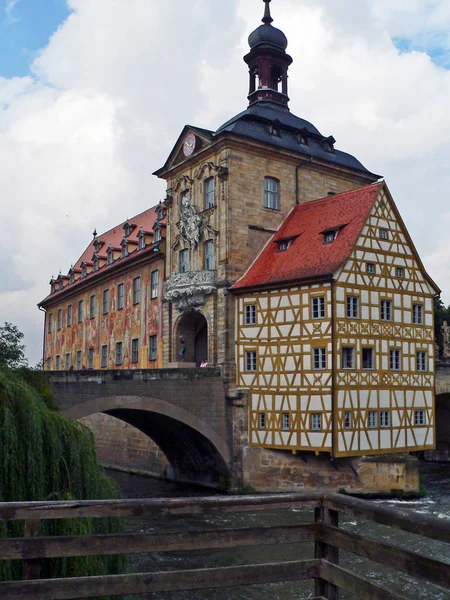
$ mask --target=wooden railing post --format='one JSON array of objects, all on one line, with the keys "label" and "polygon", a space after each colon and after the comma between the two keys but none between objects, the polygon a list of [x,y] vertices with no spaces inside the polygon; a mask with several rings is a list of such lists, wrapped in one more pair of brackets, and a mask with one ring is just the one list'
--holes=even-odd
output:
[{"label": "wooden railing post", "polygon": [[[339,565],[339,550],[335,547],[318,540],[315,541],[315,559],[323,559],[331,563]],[[339,591],[338,587],[320,578],[315,578],[315,595],[331,600],[339,600]],[[339,527],[339,515],[338,511],[322,507],[315,507],[315,522],[335,527]]]},{"label": "wooden railing post", "polygon": [[[24,580],[31,580],[40,579],[41,573],[41,569],[42,565],[40,559],[24,559],[24,567],[23,576]],[[41,521],[38,519],[30,519],[25,521],[24,526],[24,537],[38,537],[41,532]]]}]

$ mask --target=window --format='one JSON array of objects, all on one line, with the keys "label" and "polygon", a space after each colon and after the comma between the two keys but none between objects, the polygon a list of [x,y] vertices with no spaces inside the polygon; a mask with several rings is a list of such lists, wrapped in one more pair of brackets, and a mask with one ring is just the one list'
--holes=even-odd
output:
[{"label": "window", "polygon": [[255,325],[256,323],[256,305],[246,305],[244,308],[244,324],[247,325]]},{"label": "window", "polygon": [[277,242],[278,246],[277,252],[281,253],[286,252],[290,244],[290,242],[289,240],[285,240],[283,241]]},{"label": "window", "polygon": [[322,370],[326,369],[326,348],[313,348],[313,369],[316,370]]},{"label": "window", "polygon": [[380,228],[379,231],[379,235],[380,239],[384,240],[388,240],[388,230],[383,228]]},{"label": "window", "polygon": [[256,372],[257,368],[257,355],[256,351],[249,351],[245,353],[245,370],[249,372]]},{"label": "window", "polygon": [[425,410],[415,410],[414,413],[414,425],[417,426],[422,426],[426,424],[426,421]]},{"label": "window", "polygon": [[119,283],[117,289],[117,309],[119,310],[124,308],[124,283]]},{"label": "window", "polygon": [[151,299],[157,298],[158,297],[159,277],[159,271],[155,271],[151,272]]},{"label": "window", "polygon": [[82,323],[83,322],[84,304],[83,300],[79,300],[81,301],[78,301],[78,323]]},{"label": "window", "polygon": [[99,259],[97,258],[95,258],[93,262],[93,272],[97,272],[99,269]]},{"label": "window", "polygon": [[67,327],[71,327],[72,325],[72,305],[68,305],[67,314]]},{"label": "window", "polygon": [[381,303],[381,320],[386,321],[391,321],[392,319],[392,302],[389,300],[382,300]]},{"label": "window", "polygon": [[58,372],[60,369],[60,357],[58,354],[56,357],[56,367],[55,367]]},{"label": "window", "polygon": [[314,430],[321,430],[322,428],[321,417],[321,413],[315,413],[311,415],[311,429]]},{"label": "window", "polygon": [[189,251],[188,249],[184,249],[180,251],[179,258],[179,269],[180,273],[185,273],[189,271]]},{"label": "window", "polygon": [[390,352],[390,370],[397,371],[399,371],[401,367],[400,366],[401,355],[400,350],[395,349],[391,349]]},{"label": "window", "polygon": [[391,423],[390,415],[390,411],[386,411],[382,410],[381,412],[380,410],[380,427],[390,427]]},{"label": "window", "polygon": [[279,182],[277,179],[270,177],[265,177],[264,184],[264,207],[274,210],[279,210]]},{"label": "window", "polygon": [[403,278],[404,276],[404,269],[401,267],[396,267],[396,277],[399,278]]},{"label": "window", "polygon": [[355,367],[354,354],[354,348],[352,347],[343,347],[342,350],[342,368],[345,369],[352,369]]},{"label": "window", "polygon": [[423,305],[419,304],[414,304],[413,307],[413,324],[420,325],[424,324],[423,323]]},{"label": "window", "polygon": [[117,342],[116,345],[116,350],[115,363],[118,367],[118,365],[122,365],[123,356],[122,355],[122,342]]},{"label": "window", "polygon": [[101,350],[101,368],[106,368],[108,364],[108,349],[107,345],[102,345]]},{"label": "window", "polygon": [[132,342],[132,353],[131,362],[134,363],[138,363],[139,361],[139,339],[133,339]]},{"label": "window", "polygon": [[133,279],[133,304],[135,305],[140,303],[141,289],[140,291],[141,281],[141,277],[137,277]]},{"label": "window", "polygon": [[371,428],[376,428],[378,425],[377,420],[378,422],[377,416],[378,418],[378,413],[375,411],[369,411],[368,414],[368,427]]},{"label": "window", "polygon": [[367,274],[371,275],[375,274],[375,264],[373,263],[366,263],[366,270]]},{"label": "window", "polygon": [[78,350],[76,354],[76,369],[79,370],[81,369],[82,365],[81,358],[82,360],[82,354],[80,350]]},{"label": "window", "polygon": [[161,241],[161,227],[158,225],[159,226],[155,226],[154,230],[153,239],[153,243],[157,243]]},{"label": "window", "polygon": [[70,273],[69,284],[73,284],[75,281],[75,276],[74,272],[72,272]]},{"label": "window", "polygon": [[63,281],[61,278],[58,283],[58,289],[61,290],[63,289]]},{"label": "window", "polygon": [[107,251],[107,265],[111,265],[112,264],[114,259],[113,256],[113,251],[111,247],[109,247]]},{"label": "window", "polygon": [[87,275],[87,270],[86,265],[82,265],[81,276],[81,278],[85,278]]},{"label": "window", "polygon": [[65,357],[65,370],[68,371],[70,370],[71,364],[71,356],[68,352]]},{"label": "window", "polygon": [[88,353],[88,369],[91,369],[91,371],[94,367],[94,350],[93,348],[89,348]]},{"label": "window", "polygon": [[204,183],[205,208],[206,209],[213,207],[215,202],[214,203],[215,186],[214,177],[209,177],[211,178],[206,179]]},{"label": "window", "polygon": [[46,363],[46,370],[49,371],[51,370],[51,359],[49,358],[47,358]]},{"label": "window", "polygon": [[347,318],[354,319],[358,319],[359,317],[359,298],[356,296],[348,296],[347,299]]},{"label": "window", "polygon": [[104,315],[109,313],[110,301],[110,294],[109,289],[107,289],[103,291],[102,313]]},{"label": "window", "polygon": [[151,335],[149,339],[149,360],[153,361],[157,359],[158,344],[157,343],[157,336],[155,335]]},{"label": "window", "polygon": [[313,297],[311,301],[312,311],[312,318],[314,319],[318,319],[325,318],[325,298],[326,297],[323,296],[319,297]]},{"label": "window", "polygon": [[127,257],[129,252],[128,251],[128,243],[124,242],[122,244],[121,257],[123,258]]},{"label": "window", "polygon": [[52,333],[53,321],[53,317],[52,313],[49,313],[48,318],[48,330],[47,328],[48,333]]},{"label": "window", "polygon": [[352,416],[351,412],[345,412],[344,415],[344,428],[346,429],[350,429],[352,426]]},{"label": "window", "polygon": [[259,429],[265,429],[266,425],[266,417],[265,413],[259,413],[259,417],[258,422]]},{"label": "window", "polygon": [[362,369],[367,370],[375,369],[374,368],[374,352],[373,348],[363,348],[362,351]]},{"label": "window", "polygon": [[90,297],[89,306],[89,313],[90,319],[91,319],[95,318],[96,312],[96,297],[95,295],[91,295]]},{"label": "window", "polygon": [[207,270],[214,270],[214,247],[213,240],[207,240],[204,244],[204,269]]},{"label": "window", "polygon": [[427,353],[423,351],[418,351],[416,354],[416,370],[420,372],[424,372],[428,371],[428,366]]},{"label": "window", "polygon": [[324,243],[325,245],[333,243],[336,238],[336,230],[330,230],[332,231],[325,232],[324,235]]},{"label": "window", "polygon": [[282,429],[285,431],[290,429],[290,414],[288,413],[283,413],[282,416]]},{"label": "window", "polygon": [[57,329],[60,330],[61,330],[62,326],[62,309],[58,309],[57,316]]},{"label": "window", "polygon": [[140,250],[144,249],[145,247],[145,236],[143,233],[139,235],[138,248]]}]

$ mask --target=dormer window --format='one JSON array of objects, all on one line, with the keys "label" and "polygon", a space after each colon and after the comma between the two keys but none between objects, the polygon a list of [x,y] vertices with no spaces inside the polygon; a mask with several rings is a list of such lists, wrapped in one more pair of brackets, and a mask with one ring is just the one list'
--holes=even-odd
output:
[{"label": "dormer window", "polygon": [[61,277],[58,282],[58,289],[61,290],[63,289],[63,281]]},{"label": "dormer window", "polygon": [[96,239],[95,239],[94,243],[93,241],[94,249],[96,254],[98,253],[102,244],[100,240]]},{"label": "dormer window", "polygon": [[132,229],[132,225],[131,225],[128,220],[123,226],[124,232],[124,237],[126,238],[130,236]]},{"label": "dormer window", "polygon": [[330,244],[334,242],[337,236],[337,230],[330,230],[326,232],[324,232],[324,244]]},{"label": "dormer window", "polygon": [[159,226],[155,226],[154,231],[153,242],[156,243],[160,241],[161,241],[161,227]]},{"label": "dormer window", "polygon": [[332,136],[327,137],[329,138],[323,138],[322,142],[321,143],[325,151],[329,153],[335,153],[335,150],[334,145],[336,142],[335,138]]},{"label": "dormer window", "polygon": [[125,242],[125,240],[122,244],[122,246],[121,257],[123,258],[127,257],[129,253],[128,250],[128,243]]},{"label": "dormer window", "polygon": [[138,249],[141,250],[145,248],[145,236],[143,235],[139,237],[138,245]]},{"label": "dormer window", "polygon": [[160,202],[157,207],[156,210],[156,218],[157,222],[159,222],[164,219],[165,213],[165,209],[164,205]]},{"label": "dormer window", "polygon": [[113,256],[113,249],[111,245],[111,243],[109,243],[109,246],[107,250],[107,265],[111,265],[112,264],[114,259]]},{"label": "dormer window", "polygon": [[75,274],[72,268],[69,272],[69,284],[73,284],[75,281]]},{"label": "dormer window", "polygon": [[269,131],[270,135],[277,137],[280,137],[281,133],[280,126],[278,122],[272,122],[269,127]]},{"label": "dormer window", "polygon": [[284,240],[277,242],[278,247],[277,252],[280,253],[286,252],[290,244],[290,240]]},{"label": "dormer window", "polygon": [[307,135],[299,134],[297,135],[297,139],[299,143],[299,144],[304,145],[308,145],[308,140],[306,136]]},{"label": "dormer window", "polygon": [[81,278],[83,278],[87,276],[87,268],[85,263],[83,262],[81,266]]},{"label": "dormer window", "polygon": [[99,260],[97,256],[95,256],[93,260],[93,272],[97,272],[99,269]]}]

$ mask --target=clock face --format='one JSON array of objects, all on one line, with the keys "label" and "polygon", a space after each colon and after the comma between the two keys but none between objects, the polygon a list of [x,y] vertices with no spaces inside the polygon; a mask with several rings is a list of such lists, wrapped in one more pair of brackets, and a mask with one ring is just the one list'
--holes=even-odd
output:
[{"label": "clock face", "polygon": [[183,152],[186,157],[190,156],[194,152],[196,144],[196,138],[194,134],[193,133],[189,133],[186,137],[183,143]]}]

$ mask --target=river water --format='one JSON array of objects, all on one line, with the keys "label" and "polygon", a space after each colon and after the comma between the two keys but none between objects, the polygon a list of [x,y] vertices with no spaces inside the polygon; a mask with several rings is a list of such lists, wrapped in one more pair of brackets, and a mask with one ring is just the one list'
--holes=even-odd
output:
[{"label": "river water", "polygon": [[[313,545],[309,543],[207,551],[136,554],[131,560],[130,571],[138,572],[204,568],[256,563],[263,563],[313,558]],[[182,530],[198,530],[233,527],[258,527],[266,525],[285,525],[311,522],[313,518],[312,510],[305,509],[298,511],[274,511],[216,514],[208,516],[180,516],[156,521],[149,518],[128,520],[129,531],[156,532]],[[154,594],[139,597],[157,600],[190,600],[197,599],[220,600],[296,600],[314,597],[312,582],[287,582],[278,584],[197,591]],[[391,570],[342,551],[339,558],[341,566],[353,570],[364,577],[402,595],[410,600],[450,600],[450,592]],[[450,464],[439,464],[423,463],[421,469],[427,496],[422,499],[409,501],[387,500],[373,502],[409,511],[413,511],[450,520]],[[445,544],[342,515],[340,525],[350,531],[364,533],[374,538],[402,546],[447,562],[450,570],[450,557]],[[210,491],[197,487],[111,471],[107,472],[117,481],[125,498],[174,497],[196,497],[210,495]],[[349,594],[341,593],[341,600],[360,600]]]}]

